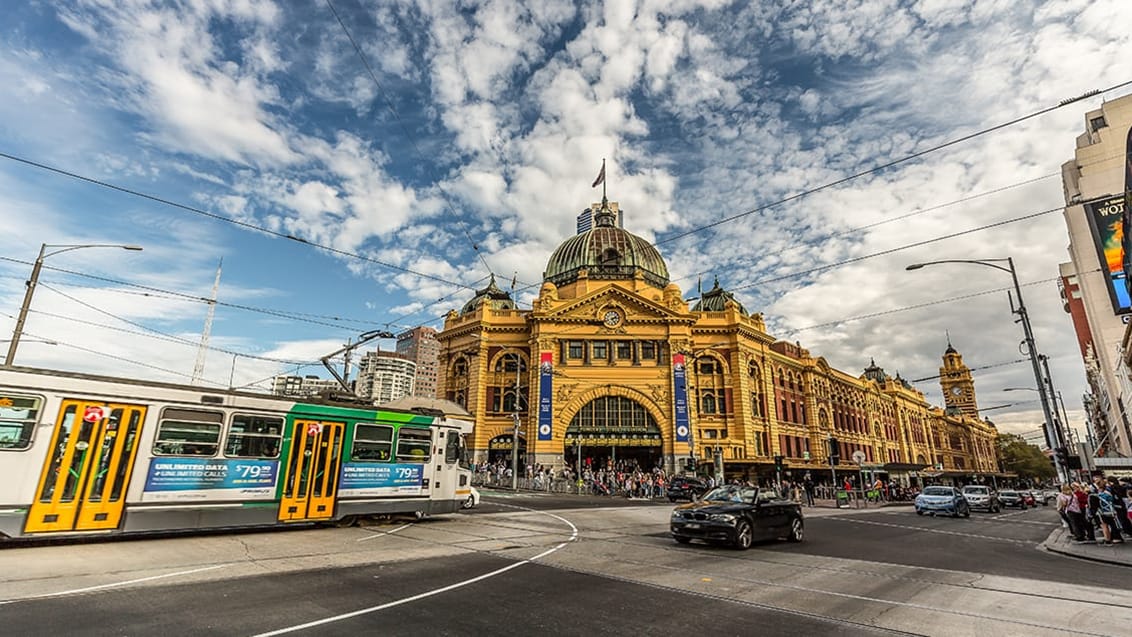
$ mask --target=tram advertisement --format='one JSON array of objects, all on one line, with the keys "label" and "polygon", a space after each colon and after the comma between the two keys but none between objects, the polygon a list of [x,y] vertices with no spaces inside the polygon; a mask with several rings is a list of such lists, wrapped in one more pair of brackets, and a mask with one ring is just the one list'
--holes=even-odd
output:
[{"label": "tram advertisement", "polygon": [[686,369],[685,358],[683,354],[674,354],[673,359],[674,398],[676,442],[690,442],[690,423],[688,413],[686,381]]},{"label": "tram advertisement", "polygon": [[143,494],[143,500],[191,499],[203,497],[212,497],[222,499],[269,499],[273,497],[279,463],[273,460],[168,457],[170,458],[153,458],[150,463]]},{"label": "tram advertisement", "polygon": [[552,440],[552,394],[553,370],[552,353],[545,352],[540,355],[540,380],[538,426],[538,441]]},{"label": "tram advertisement", "polygon": [[348,462],[343,464],[339,486],[339,496],[391,495],[425,495],[423,473],[424,465],[412,463],[356,463]]}]

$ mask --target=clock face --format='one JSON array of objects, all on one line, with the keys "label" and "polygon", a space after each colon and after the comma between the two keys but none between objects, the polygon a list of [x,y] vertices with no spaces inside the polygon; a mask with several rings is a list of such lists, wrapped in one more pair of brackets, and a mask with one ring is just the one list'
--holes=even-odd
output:
[{"label": "clock face", "polygon": [[608,327],[615,327],[621,323],[622,319],[621,314],[616,310],[606,310],[603,316],[603,324]]},{"label": "clock face", "polygon": [[962,390],[959,386],[955,386],[950,389],[952,395],[957,396],[958,396],[962,394]]}]

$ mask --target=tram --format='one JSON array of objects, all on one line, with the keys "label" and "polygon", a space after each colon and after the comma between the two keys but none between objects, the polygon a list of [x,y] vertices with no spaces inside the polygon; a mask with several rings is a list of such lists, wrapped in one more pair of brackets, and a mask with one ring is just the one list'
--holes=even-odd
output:
[{"label": "tram", "polygon": [[295,523],[348,522],[361,516],[392,514],[434,515],[458,511],[472,491],[465,438],[473,430],[471,421],[438,412],[420,413],[314,399],[304,402],[285,397],[23,367],[0,368],[0,539],[290,525]]}]

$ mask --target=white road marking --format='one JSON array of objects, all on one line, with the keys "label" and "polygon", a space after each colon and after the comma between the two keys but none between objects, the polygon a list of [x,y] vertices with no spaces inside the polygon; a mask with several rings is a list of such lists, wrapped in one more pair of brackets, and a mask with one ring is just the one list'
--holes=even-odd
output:
[{"label": "white road marking", "polygon": [[129,585],[137,583],[213,570],[230,566],[232,564],[221,564],[211,566],[165,574],[112,583],[52,593],[47,593],[15,599],[0,601],[0,605],[13,603],[26,600],[58,597]]},{"label": "white road marking", "polygon": [[556,514],[517,506],[499,504],[502,506],[529,511],[552,517],[565,523],[571,528],[571,536],[565,541],[535,556],[479,576],[443,587],[398,600],[375,606],[358,610],[268,632],[258,634],[254,637],[269,637],[290,633],[347,619],[383,610],[427,598],[491,578],[542,558],[559,550],[576,540],[579,533],[578,528],[570,521]]},{"label": "white road marking", "polygon": [[964,537],[971,537],[996,541],[1027,545],[1027,546],[1039,543],[1035,541],[1006,538],[938,529],[909,525],[896,524],[867,520],[863,520],[852,517],[832,516],[825,518],[862,524],[868,524],[887,527],[905,529],[923,532],[927,532],[952,535]]},{"label": "white road marking", "polygon": [[408,523],[388,531],[367,531],[372,534],[361,538],[355,541],[359,542],[395,533],[412,525],[412,523]]}]

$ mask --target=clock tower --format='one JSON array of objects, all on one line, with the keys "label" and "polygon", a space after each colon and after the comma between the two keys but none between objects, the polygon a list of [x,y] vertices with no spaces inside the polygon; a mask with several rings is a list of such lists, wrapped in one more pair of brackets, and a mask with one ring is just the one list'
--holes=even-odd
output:
[{"label": "clock tower", "polygon": [[973,380],[969,369],[963,362],[962,357],[953,347],[948,338],[948,346],[943,357],[943,365],[940,369],[940,382],[944,396],[945,404],[949,411],[955,410],[972,418],[978,418],[978,410]]}]

